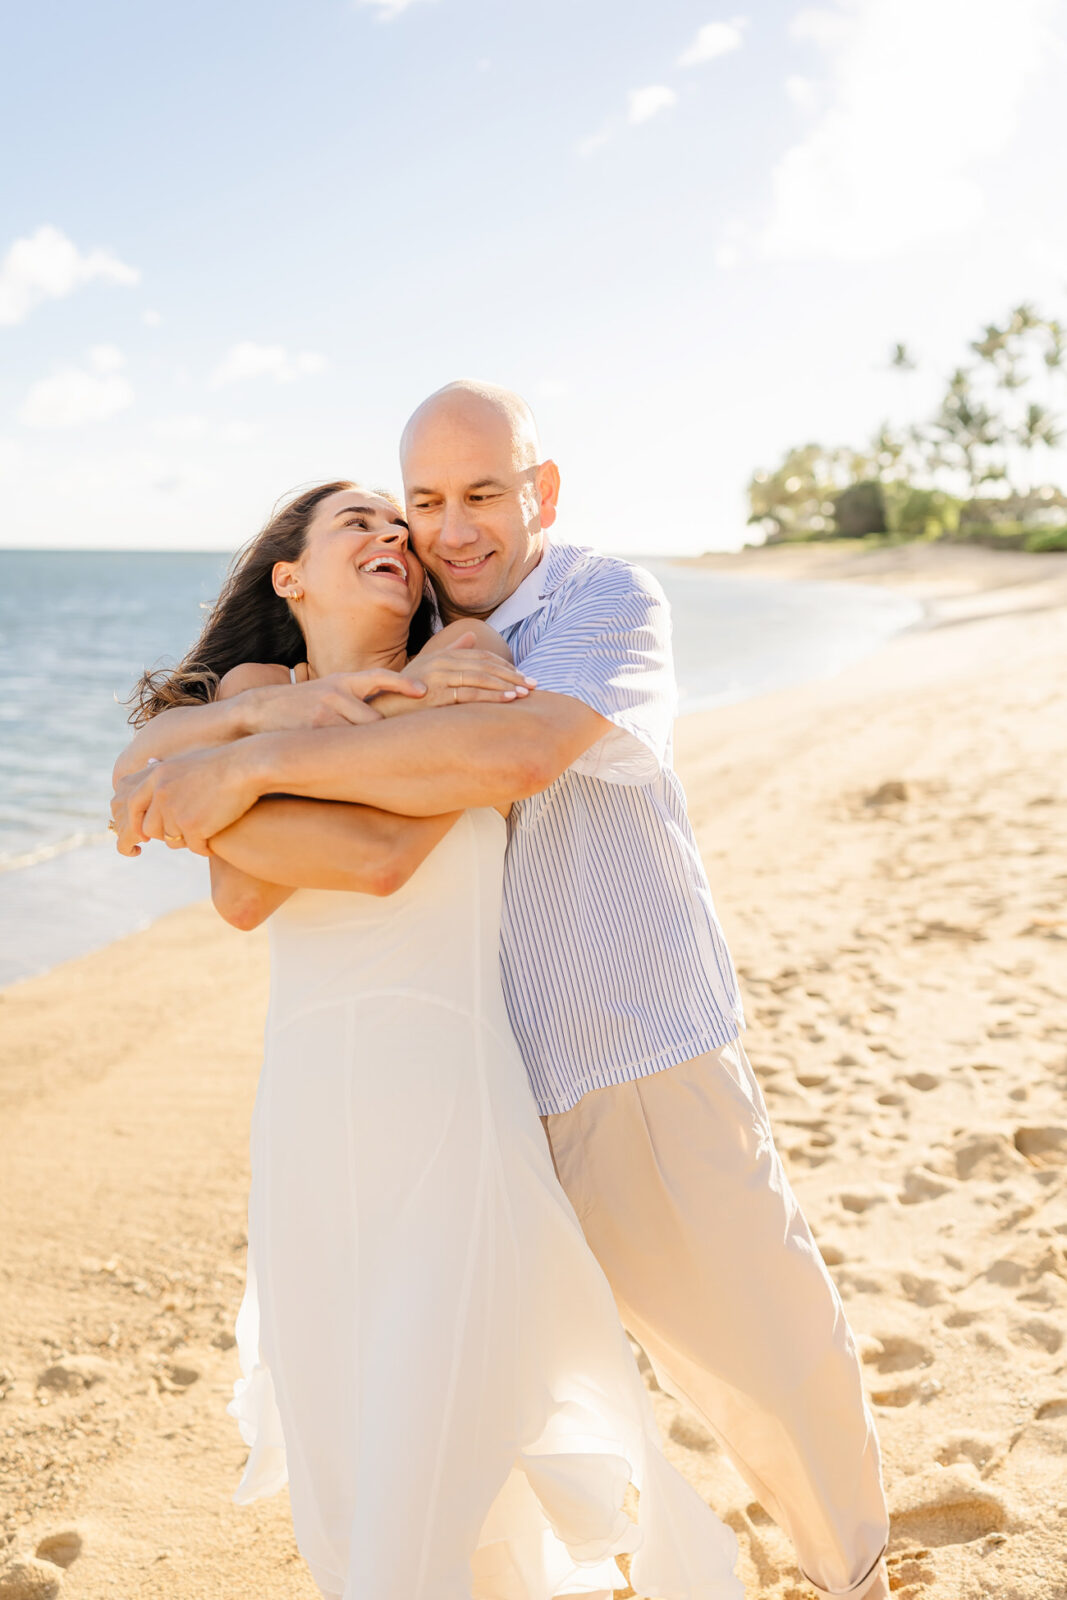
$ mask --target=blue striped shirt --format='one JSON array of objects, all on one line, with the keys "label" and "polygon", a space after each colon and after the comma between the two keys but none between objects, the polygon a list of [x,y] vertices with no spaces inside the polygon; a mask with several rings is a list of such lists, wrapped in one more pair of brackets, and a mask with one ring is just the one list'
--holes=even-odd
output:
[{"label": "blue striped shirt", "polygon": [[613,727],[544,791],[513,806],[505,869],[501,961],[508,1011],[542,1114],[569,1110],[590,1090],[657,1072],[727,1043],[745,1026],[738,985],[671,759],[672,729],[676,708],[669,605],[659,583],[641,568],[581,547],[553,543],[513,595],[490,618],[539,689],[579,699],[606,718]]}]

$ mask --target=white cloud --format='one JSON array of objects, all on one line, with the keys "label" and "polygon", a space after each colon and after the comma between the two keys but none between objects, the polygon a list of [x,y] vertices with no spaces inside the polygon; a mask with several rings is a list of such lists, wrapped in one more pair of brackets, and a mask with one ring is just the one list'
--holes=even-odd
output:
[{"label": "white cloud", "polygon": [[22,457],[22,451],[18,441],[8,438],[0,437],[0,483],[6,478],[13,477]]},{"label": "white cloud", "polygon": [[89,363],[97,373],[107,374],[117,371],[125,365],[125,359],[121,351],[115,345],[101,344],[92,347],[88,352]]},{"label": "white cloud", "polygon": [[678,65],[685,68],[699,65],[727,54],[741,47],[743,40],[743,31],[747,24],[747,18],[736,17],[727,22],[713,22],[700,28],[695,38],[678,59]]},{"label": "white cloud", "polygon": [[808,78],[798,75],[789,75],[785,81],[785,94],[792,104],[805,113],[813,112],[818,108],[819,96],[817,86]]},{"label": "white cloud", "polygon": [[223,424],[219,431],[219,437],[222,442],[228,444],[244,444],[249,443],[259,437],[261,431],[257,426],[237,420]]},{"label": "white cloud", "polygon": [[412,5],[416,0],[355,0],[356,5],[361,8],[368,7],[372,8],[380,21],[389,21],[393,20]]},{"label": "white cloud", "polygon": [[678,95],[666,85],[650,85],[630,92],[628,103],[628,119],[631,124],[641,124],[653,118],[661,112],[674,106],[677,102]]},{"label": "white cloud", "polygon": [[1017,111],[1044,51],[1055,0],[948,0],[836,0],[835,7],[800,11],[790,31],[822,52],[826,63],[825,108],[804,139],[788,150],[773,174],[773,208],[763,236],[763,253],[780,258],[865,260],[970,226],[983,212],[983,193],[972,169],[978,160],[1003,150],[1014,132]]},{"label": "white cloud", "polygon": [[186,442],[203,437],[207,433],[208,423],[206,416],[191,414],[180,414],[157,420],[152,426],[152,433],[158,439],[168,442]]},{"label": "white cloud", "polygon": [[90,353],[89,360],[95,371],[68,368],[31,385],[19,413],[19,420],[29,427],[48,429],[72,427],[108,419],[131,405],[135,398],[132,384],[110,364],[117,355],[119,365],[123,364],[121,354],[112,347],[100,346]]},{"label": "white cloud", "polygon": [[326,358],[316,352],[302,351],[291,355],[281,345],[261,345],[249,340],[233,345],[210,377],[210,385],[215,388],[252,379],[268,377],[278,382],[289,382],[301,376],[315,375],[326,369]]},{"label": "white cloud", "polygon": [[588,157],[607,145],[611,140],[614,130],[611,122],[607,122],[598,130],[581,141],[576,147],[579,154],[584,157]]},{"label": "white cloud", "polygon": [[0,325],[13,325],[22,322],[33,308],[46,300],[64,298],[87,283],[97,280],[125,286],[135,285],[139,281],[140,273],[106,250],[95,249],[84,255],[57,227],[43,226],[32,235],[14,241],[0,265]]},{"label": "white cloud", "polygon": [[158,326],[162,320],[161,314],[157,310],[149,308],[142,313],[141,320],[144,325],[150,327]]}]

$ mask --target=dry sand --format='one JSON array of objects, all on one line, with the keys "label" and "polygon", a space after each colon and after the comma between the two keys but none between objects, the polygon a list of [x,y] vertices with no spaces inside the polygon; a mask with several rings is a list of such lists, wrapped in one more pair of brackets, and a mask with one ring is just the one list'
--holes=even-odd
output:
[{"label": "dry sand", "polygon": [[[876,564],[834,553],[838,576],[904,583],[932,598],[942,627],[906,636],[841,678],[687,719],[679,728],[680,767],[751,1015],[747,1048],[760,1072],[786,1163],[850,1312],[882,1438],[893,1523],[891,1583],[904,1598],[1047,1600],[1067,1595],[1067,827],[1067,560],[912,550]],[[139,935],[0,994],[0,1297],[0,1600],[316,1599],[292,1540],[286,1495],[240,1510],[229,1502],[245,1453],[225,1406],[237,1365],[231,1331],[243,1280],[248,1127],[265,1001],[265,938],[238,935],[196,906]],[[740,1534],[749,1597],[805,1597],[786,1546],[697,1423],[659,1392],[654,1397],[671,1454]],[[824,553],[774,552],[721,563],[784,576],[831,576]]]}]

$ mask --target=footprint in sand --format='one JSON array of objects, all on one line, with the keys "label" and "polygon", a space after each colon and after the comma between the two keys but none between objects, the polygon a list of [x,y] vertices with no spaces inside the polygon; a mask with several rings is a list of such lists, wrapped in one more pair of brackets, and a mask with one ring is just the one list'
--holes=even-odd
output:
[{"label": "footprint in sand", "polygon": [[863,1352],[864,1364],[875,1366],[880,1374],[900,1372],[931,1365],[934,1359],[934,1352],[920,1342],[905,1336],[886,1334],[875,1335]]},{"label": "footprint in sand", "polygon": [[1063,1343],[1064,1335],[1061,1327],[1052,1322],[1037,1318],[1033,1318],[1017,1326],[1017,1336],[1028,1345],[1042,1349],[1049,1354],[1057,1354]]},{"label": "footprint in sand", "polygon": [[59,1595],[62,1583],[62,1572],[53,1564],[30,1557],[16,1556],[0,1567],[0,1600],[54,1600]]},{"label": "footprint in sand", "polygon": [[1015,1148],[1033,1167],[1049,1168],[1067,1165],[1067,1128],[1056,1126],[1024,1127],[1017,1130],[1014,1137]]},{"label": "footprint in sand", "polygon": [[77,1393],[110,1377],[111,1369],[106,1361],[91,1355],[76,1355],[63,1358],[42,1372],[37,1379],[37,1388],[46,1388],[58,1393]]},{"label": "footprint in sand", "polygon": [[970,1543],[1002,1528],[1013,1519],[1005,1498],[982,1483],[972,1469],[951,1465],[921,1474],[900,1484],[893,1498],[891,1517],[895,1537],[930,1547]]},{"label": "footprint in sand", "polygon": [[1002,1133],[977,1131],[958,1137],[947,1156],[954,1176],[962,1181],[980,1180],[999,1181],[1025,1171],[1025,1163],[1015,1144]]},{"label": "footprint in sand", "polygon": [[692,1416],[680,1415],[670,1423],[669,1434],[672,1441],[687,1449],[703,1453],[716,1452],[717,1446],[711,1435]]},{"label": "footprint in sand", "polygon": [[936,1199],[949,1192],[954,1187],[951,1183],[922,1167],[911,1168],[906,1174],[903,1187],[898,1197],[902,1204],[912,1205]]},{"label": "footprint in sand", "polygon": [[175,1363],[170,1363],[156,1370],[154,1375],[157,1386],[162,1392],[181,1393],[191,1387],[201,1376],[199,1369],[191,1366]]},{"label": "footprint in sand", "polygon": [[998,1455],[1001,1449],[993,1436],[957,1433],[948,1436],[935,1450],[935,1458],[939,1464],[946,1467],[966,1461],[981,1473]]},{"label": "footprint in sand", "polygon": [[69,1569],[83,1552],[83,1540],[81,1535],[76,1529],[65,1529],[48,1535],[38,1542],[35,1551],[36,1558],[49,1563],[64,1570]]},{"label": "footprint in sand", "polygon": [[878,1205],[887,1203],[891,1197],[890,1192],[869,1191],[865,1192],[846,1192],[839,1195],[839,1201],[844,1210],[859,1215]]},{"label": "footprint in sand", "polygon": [[921,1071],[912,1074],[904,1075],[901,1081],[907,1084],[913,1089],[924,1093],[929,1092],[938,1087],[943,1080],[939,1077],[925,1071]]}]

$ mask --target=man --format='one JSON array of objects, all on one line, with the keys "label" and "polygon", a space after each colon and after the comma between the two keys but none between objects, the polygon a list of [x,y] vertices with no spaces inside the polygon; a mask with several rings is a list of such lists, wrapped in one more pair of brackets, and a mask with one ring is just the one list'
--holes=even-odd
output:
[{"label": "man", "polygon": [[722,1442],[758,1499],[793,1539],[804,1574],[821,1596],[888,1597],[884,1558],[887,1524],[877,1442],[846,1317],[777,1157],[763,1100],[740,1041],[743,1018],[736,980],[669,756],[675,705],[668,610],[660,587],[640,568],[545,537],[555,521],[560,474],[541,454],[530,409],[518,397],[490,386],[460,382],[430,397],[408,422],[401,449],[411,540],[440,593],[444,617],[485,617],[501,632],[538,690],[516,705],[459,705],[408,719],[259,736],[161,764],[121,785],[115,811],[124,850],[146,837],[181,839],[198,851],[270,792],[352,802],[416,817],[515,800],[505,874],[502,968],[508,1005],[563,1185],[616,1295],[623,1320],[647,1352],[662,1387],[693,1407]]}]

